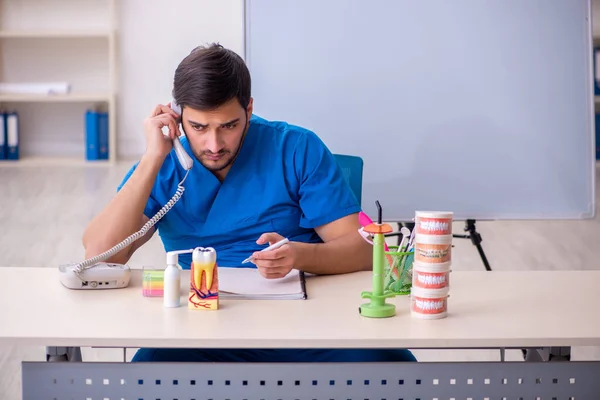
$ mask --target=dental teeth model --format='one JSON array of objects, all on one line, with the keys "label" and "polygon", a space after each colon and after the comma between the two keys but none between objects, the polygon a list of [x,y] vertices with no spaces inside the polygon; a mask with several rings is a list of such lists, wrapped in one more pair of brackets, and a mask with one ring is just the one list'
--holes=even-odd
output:
[{"label": "dental teeth model", "polygon": [[415,260],[413,264],[413,269],[411,295],[411,315],[416,318],[429,319],[437,319],[446,317],[450,283],[452,236],[452,212],[423,212],[417,211],[415,218]]},{"label": "dental teeth model", "polygon": [[171,308],[180,306],[181,287],[181,269],[178,264],[178,256],[181,254],[187,254],[192,253],[192,261],[191,265],[188,304],[188,308],[193,309],[203,309],[214,310],[218,309],[218,270],[216,260],[217,254],[214,248],[209,247],[205,248],[201,247],[197,247],[193,249],[177,251],[171,251],[167,253],[167,267],[164,272],[164,297],[163,301],[165,307]]},{"label": "dental teeth model", "polygon": [[190,278],[190,289],[188,301],[188,308],[191,309],[217,310],[219,305],[218,284],[218,278],[217,253],[213,248],[209,247],[206,248],[196,247],[192,254],[192,262]]}]

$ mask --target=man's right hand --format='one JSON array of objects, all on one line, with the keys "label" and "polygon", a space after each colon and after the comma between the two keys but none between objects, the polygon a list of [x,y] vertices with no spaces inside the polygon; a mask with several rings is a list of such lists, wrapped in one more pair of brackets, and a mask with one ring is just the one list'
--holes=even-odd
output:
[{"label": "man's right hand", "polygon": [[[177,121],[180,116],[176,113],[167,105],[158,104],[149,117],[145,119],[143,123],[146,137],[146,155],[164,160],[172,148],[172,141],[175,137],[180,135]],[[163,127],[168,127],[168,136],[163,135]]]}]

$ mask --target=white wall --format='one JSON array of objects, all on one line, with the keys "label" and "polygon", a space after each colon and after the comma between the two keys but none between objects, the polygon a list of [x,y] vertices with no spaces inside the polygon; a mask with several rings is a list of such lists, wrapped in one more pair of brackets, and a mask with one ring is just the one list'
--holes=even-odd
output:
[{"label": "white wall", "polygon": [[174,72],[179,62],[196,46],[215,41],[243,56],[243,0],[119,0],[118,16],[119,36],[118,117],[117,125],[118,153],[120,158],[138,157],[145,149],[142,121],[152,110],[156,104],[169,102]]}]

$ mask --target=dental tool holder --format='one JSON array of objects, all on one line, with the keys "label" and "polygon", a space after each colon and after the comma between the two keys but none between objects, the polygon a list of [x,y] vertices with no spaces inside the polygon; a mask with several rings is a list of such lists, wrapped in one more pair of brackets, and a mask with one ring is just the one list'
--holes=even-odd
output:
[{"label": "dental tool holder", "polygon": [[384,259],[385,255],[384,251],[385,237],[384,235],[393,231],[392,227],[388,224],[382,223],[382,212],[380,204],[376,201],[378,212],[378,221],[363,228],[363,230],[373,236],[373,263],[372,286],[372,291],[363,291],[360,297],[370,299],[370,302],[362,304],[359,308],[359,311],[362,316],[376,318],[383,318],[390,317],[395,315],[396,308],[394,304],[386,303],[385,298],[395,297],[395,294],[390,291],[384,291]]}]

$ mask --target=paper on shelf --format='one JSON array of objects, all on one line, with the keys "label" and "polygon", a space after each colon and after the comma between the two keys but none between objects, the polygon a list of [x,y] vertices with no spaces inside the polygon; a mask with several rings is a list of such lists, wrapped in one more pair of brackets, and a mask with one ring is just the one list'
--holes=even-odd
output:
[{"label": "paper on shelf", "polygon": [[14,83],[0,82],[0,93],[8,94],[41,94],[45,95],[66,94],[70,92],[71,88],[69,82],[32,82]]}]

